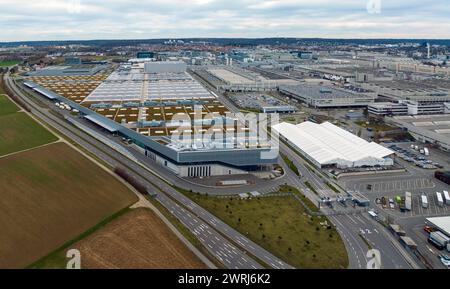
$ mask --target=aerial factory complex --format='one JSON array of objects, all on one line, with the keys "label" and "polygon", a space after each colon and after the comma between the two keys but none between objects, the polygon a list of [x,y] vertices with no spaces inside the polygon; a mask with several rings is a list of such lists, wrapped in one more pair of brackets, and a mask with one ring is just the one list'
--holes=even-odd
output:
[{"label": "aerial factory complex", "polygon": [[[448,224],[450,211],[450,42],[409,40],[331,40],[286,38],[264,39],[187,39],[50,42],[0,44],[0,78],[0,193],[1,241],[12,250],[0,248],[0,268],[65,268],[69,250],[80,250],[82,257],[81,268],[115,268],[338,269],[364,269],[369,267],[368,252],[379,251],[381,269],[449,269],[450,238]],[[19,246],[24,247],[23,254],[16,254]],[[71,221],[72,215],[83,215]]]},{"label": "aerial factory complex", "polygon": [[109,131],[129,139],[139,147],[145,155],[181,176],[202,177],[243,173],[260,169],[264,166],[275,164],[277,160],[277,154],[267,159],[261,158],[261,154],[273,149],[270,141],[264,142],[252,141],[249,129],[231,115],[230,111],[220,102],[214,94],[207,90],[187,73],[185,62],[151,62],[123,65],[109,75],[76,76],[30,76],[24,84],[30,88],[55,101],[66,103],[75,110],[79,111],[89,120]]}]

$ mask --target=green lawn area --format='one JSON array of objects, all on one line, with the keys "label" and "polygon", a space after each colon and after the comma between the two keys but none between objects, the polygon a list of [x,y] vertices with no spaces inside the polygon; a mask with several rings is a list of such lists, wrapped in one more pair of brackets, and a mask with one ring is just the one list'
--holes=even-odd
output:
[{"label": "green lawn area", "polygon": [[13,66],[21,62],[18,60],[11,60],[9,61],[0,61],[0,67],[6,67]]},{"label": "green lawn area", "polygon": [[[292,197],[280,197],[256,198],[249,200],[243,200],[236,198],[215,198],[193,193],[183,192],[197,203],[252,240],[296,268],[347,268],[348,260],[345,247],[339,235],[334,227],[323,226],[325,222],[330,223],[325,216],[310,216],[302,205]],[[294,193],[299,193],[295,188],[283,187],[282,192],[295,190]],[[313,206],[312,202],[307,204]]]},{"label": "green lawn area", "polygon": [[[1,95],[1,91],[0,92],[0,117],[5,115],[17,112],[19,109],[16,105],[9,100],[5,95]],[[1,87],[0,89],[1,90]]]},{"label": "green lawn area", "polygon": [[368,125],[363,121],[357,121],[359,122],[354,122],[358,125],[364,128],[370,128],[376,131],[382,132],[384,131],[388,131],[395,130],[395,128],[385,124],[379,124],[371,123]]},{"label": "green lawn area", "polygon": [[292,171],[298,176],[300,176],[300,173],[298,169],[292,160],[289,159],[286,155],[282,154],[281,155],[283,159]]},{"label": "green lawn area", "polygon": [[0,115],[0,156],[50,143],[56,141],[57,137],[37,123],[23,112],[17,112],[4,115]]}]

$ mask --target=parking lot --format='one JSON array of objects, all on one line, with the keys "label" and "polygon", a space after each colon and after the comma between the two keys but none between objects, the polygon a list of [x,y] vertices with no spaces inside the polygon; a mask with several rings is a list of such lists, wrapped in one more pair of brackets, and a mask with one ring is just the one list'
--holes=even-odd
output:
[{"label": "parking lot", "polygon": [[421,196],[419,195],[413,196],[413,202],[412,211],[408,213],[412,216],[418,215],[423,216],[436,216],[441,215],[450,214],[450,205],[445,205],[441,206],[439,205],[437,200],[436,193],[430,193],[426,194],[423,194],[427,196],[428,203],[428,207],[426,208],[422,207]]},{"label": "parking lot", "polygon": [[407,235],[413,239],[417,244],[418,251],[423,255],[426,260],[433,268],[438,269],[443,269],[445,268],[438,258],[439,255],[443,254],[447,254],[447,252],[443,250],[439,250],[427,241],[429,233],[425,232],[424,228],[426,224],[426,217],[413,217],[409,216],[404,218],[398,219],[396,222],[406,231]]},{"label": "parking lot", "polygon": [[[402,179],[386,181],[378,181],[363,183],[356,183],[350,186],[351,190],[355,191],[371,193],[389,193],[411,191],[416,191],[426,189],[432,189],[437,187],[435,181],[429,178],[414,178],[410,179]],[[368,189],[368,185],[372,185],[371,189]]]},{"label": "parking lot", "polygon": [[[401,212],[399,205],[394,201],[394,196],[384,196],[386,200],[386,205],[378,204],[378,208],[385,211],[391,215],[399,216],[400,218],[405,217],[413,217],[418,216],[429,217],[446,215],[450,215],[450,204],[439,205],[437,200],[436,193],[423,193],[427,197],[428,205],[426,209],[422,204],[421,198],[422,194],[412,194],[412,207],[411,211]],[[399,194],[400,197],[404,196],[404,194]]]},{"label": "parking lot", "polygon": [[423,147],[418,144],[402,145],[392,144],[387,147],[394,151],[397,158],[423,169],[431,170],[440,169],[444,169],[445,165],[444,165],[439,162],[434,160],[430,155],[430,148]]}]

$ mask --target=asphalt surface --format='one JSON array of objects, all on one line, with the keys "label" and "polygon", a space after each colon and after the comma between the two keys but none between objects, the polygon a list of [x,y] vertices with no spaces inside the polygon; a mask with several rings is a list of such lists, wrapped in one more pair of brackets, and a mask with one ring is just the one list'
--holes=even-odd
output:
[{"label": "asphalt surface", "polygon": [[[321,178],[307,168],[304,160],[282,143],[280,143],[280,151],[291,159],[301,172],[301,178],[291,171],[284,162],[280,161],[285,171],[285,176],[276,180],[259,182],[253,185],[233,188],[205,187],[180,178],[168,170],[150,161],[142,154],[134,152],[134,155],[149,169],[146,169],[101,143],[79,131],[64,121],[32,103],[25,96],[25,99],[34,109],[39,118],[43,119],[88,150],[112,166],[123,165],[133,169],[136,178],[143,182],[153,192],[157,193],[157,200],[162,204],[188,228],[196,236],[209,252],[219,260],[228,268],[246,269],[263,267],[247,254],[248,252],[273,268],[293,268],[287,264],[227,225],[180,193],[172,187],[153,174],[149,170],[154,172],[175,186],[194,191],[220,195],[256,191],[263,193],[275,191],[277,187],[283,184],[288,184],[298,188],[311,200],[316,203],[320,200],[303,182],[307,180],[318,189],[321,196],[331,196],[335,195],[326,184],[326,180]],[[335,225],[343,240],[349,256],[349,268],[366,268],[368,247],[367,242],[374,248],[379,248],[382,256],[383,268],[411,268],[402,251],[387,234],[383,228],[363,214],[356,214],[350,209],[343,208],[341,213],[336,215],[336,209],[325,208],[323,211],[330,214],[329,219]],[[238,112],[237,108],[227,99],[216,93],[220,100],[233,112]]]},{"label": "asphalt surface", "polygon": [[127,158],[119,154],[108,146],[80,131],[65,121],[51,114],[48,109],[41,107],[29,99],[11,83],[7,77],[8,86],[14,91],[30,106],[33,114],[62,133],[111,166],[124,166],[131,169],[135,178],[147,186],[150,191],[157,194],[156,199],[186,226],[200,241],[205,248],[228,268],[239,269],[255,269],[263,267],[246,253],[247,252],[261,260],[268,265],[276,269],[288,269],[293,268],[255,243],[251,241],[221,221],[161,180],[146,169]]},{"label": "asphalt surface", "polygon": [[[371,247],[380,251],[381,255],[383,268],[413,268],[417,266],[407,253],[402,248],[398,247],[394,240],[384,228],[377,226],[378,224],[364,216],[364,214],[355,213],[351,208],[338,208],[342,210],[337,212],[335,207],[334,209],[323,208],[322,211],[329,215],[330,221],[335,225],[343,240],[348,254],[349,262],[349,268],[360,269],[367,268],[367,253],[370,249],[366,243],[369,240]],[[280,152],[288,157],[298,169],[301,175],[301,179],[284,164],[283,167],[287,175],[283,181],[293,186],[298,188],[312,201],[316,203],[323,197],[336,197],[336,193],[329,188],[325,183],[329,180],[324,176],[321,178],[310,170],[307,166],[305,161],[281,141],[279,142]],[[220,101],[226,105],[232,112],[238,113],[239,109],[229,100],[221,95],[219,92],[215,91]],[[321,197],[319,197],[305,185],[305,181],[310,182],[317,190]],[[362,230],[366,230],[365,242],[360,235]],[[371,232],[375,232],[373,236]]]}]

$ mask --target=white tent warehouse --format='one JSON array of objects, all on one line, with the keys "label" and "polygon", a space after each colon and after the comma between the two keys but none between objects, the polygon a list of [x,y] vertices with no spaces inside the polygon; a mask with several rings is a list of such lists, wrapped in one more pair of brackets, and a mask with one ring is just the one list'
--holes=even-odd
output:
[{"label": "white tent warehouse", "polygon": [[371,167],[376,166],[390,166],[395,163],[391,157],[394,152],[374,142],[368,142],[361,138],[328,122],[317,124],[309,121],[296,125],[287,123],[283,123],[273,126],[273,129],[278,132],[281,138],[285,140],[306,158],[318,167],[321,168],[325,167],[350,168],[367,166]]}]

